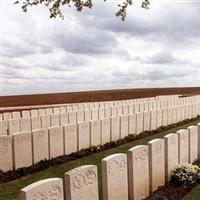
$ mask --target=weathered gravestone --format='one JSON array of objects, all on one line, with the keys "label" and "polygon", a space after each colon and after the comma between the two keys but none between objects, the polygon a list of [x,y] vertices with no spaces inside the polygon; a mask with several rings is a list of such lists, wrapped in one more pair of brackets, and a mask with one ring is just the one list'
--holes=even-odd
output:
[{"label": "weathered gravestone", "polygon": [[182,130],[177,131],[178,137],[178,141],[179,145],[178,143],[179,153],[179,162],[180,164],[184,163],[188,163],[189,161],[189,135],[188,130],[184,129],[180,129]]},{"label": "weathered gravestone", "polygon": [[85,121],[90,121],[92,119],[92,115],[91,110],[87,110],[83,113],[85,113],[85,118],[84,116]]},{"label": "weathered gravestone", "polygon": [[30,115],[30,111],[24,110],[26,111],[22,111],[22,118],[30,118],[31,114]]},{"label": "weathered gravestone", "polygon": [[28,167],[32,165],[32,148],[31,133],[29,132],[21,132],[23,133],[19,133],[13,134],[13,151],[14,165],[15,169],[21,168],[24,167]]},{"label": "weathered gravestone", "polygon": [[149,195],[149,167],[148,150],[148,146],[146,145],[139,145],[129,149],[128,154],[128,167],[129,187],[129,200],[139,200],[147,198]]},{"label": "weathered gravestone", "polygon": [[20,123],[19,119],[9,119],[8,122],[8,131],[11,136],[12,134],[20,132]]},{"label": "weathered gravestone", "polygon": [[100,120],[94,120],[90,121],[90,134],[91,142],[90,140],[91,144],[89,145],[93,146],[97,146],[101,144],[101,125]]},{"label": "weathered gravestone", "polygon": [[189,163],[191,163],[195,162],[198,158],[198,127],[196,126],[190,126],[186,129],[188,129],[189,137]]},{"label": "weathered gravestone", "polygon": [[143,132],[143,113],[141,112],[137,113],[136,114],[136,134],[141,134],[139,133]]},{"label": "weathered gravestone", "polygon": [[32,110],[30,111],[31,117],[37,117],[39,115],[38,110]]},{"label": "weathered gravestone", "polygon": [[63,189],[63,183],[62,179],[58,178],[51,178],[43,180],[42,180],[29,185],[21,190],[21,200],[64,200]]},{"label": "weathered gravestone", "polygon": [[101,145],[103,145],[108,142],[110,142],[111,136],[111,126],[110,119],[106,118],[99,121],[101,121]]},{"label": "weathered gravestone", "polygon": [[77,152],[78,145],[77,136],[77,124],[69,124],[64,126],[64,137],[65,151],[65,155],[72,154],[70,153]]},{"label": "weathered gravestone", "polygon": [[144,129],[143,127],[144,131],[149,131],[150,129],[151,121],[151,117],[150,112],[147,112],[147,111],[143,113],[144,115]]},{"label": "weathered gravestone", "polygon": [[164,137],[165,143],[165,178],[166,182],[169,182],[171,178],[171,173],[172,171],[179,162],[178,157],[178,135],[176,134],[169,134]]},{"label": "weathered gravestone", "polygon": [[77,119],[76,112],[68,112],[69,121],[70,125],[72,123],[76,123],[77,121]]},{"label": "weathered gravestone", "polygon": [[13,165],[12,152],[12,136],[0,136],[0,170],[4,172],[8,171],[13,169]]},{"label": "weathered gravestone", "polygon": [[120,139],[122,139],[126,137],[126,135],[127,137],[129,133],[127,132],[129,132],[128,127],[129,127],[128,124],[129,120],[128,122],[128,115],[124,115],[120,116]]},{"label": "weathered gravestone", "polygon": [[30,118],[21,118],[20,121],[20,128],[21,132],[30,132],[31,130],[31,122]]},{"label": "weathered gravestone", "polygon": [[42,116],[46,114],[45,111],[45,109],[40,109],[38,110],[39,116]]},{"label": "weathered gravestone", "polygon": [[162,139],[155,139],[149,142],[148,141],[149,155],[149,165],[150,171],[149,169],[150,181],[150,192],[154,192],[158,187],[164,185],[165,183],[165,155],[164,140]]},{"label": "weathered gravestone", "polygon": [[90,126],[89,122],[80,122],[82,123],[78,123],[78,150],[86,149],[90,147]]},{"label": "weathered gravestone", "polygon": [[34,117],[31,117],[31,129],[34,130],[41,129],[41,117],[36,117],[38,116]]},{"label": "weathered gravestone", "polygon": [[60,125],[63,126],[68,124],[69,122],[68,113],[64,112],[62,113],[60,113]]},{"label": "weathered gravestone", "polygon": [[128,185],[127,166],[127,155],[125,154],[114,154],[112,155],[107,157],[102,160],[102,169],[103,189],[103,200],[128,200]]},{"label": "weathered gravestone", "polygon": [[129,122],[128,123],[128,130],[129,134],[136,134],[136,114],[129,114],[128,117]]},{"label": "weathered gravestone", "polygon": [[32,132],[32,137],[33,153],[33,162],[34,164],[42,160],[49,159],[49,150],[48,133],[48,129],[39,129],[41,130],[36,130]]},{"label": "weathered gravestone", "polygon": [[157,121],[157,111],[156,110],[152,110],[151,113],[151,117],[150,118],[151,122],[150,126],[150,130],[155,130],[157,127],[156,123]]},{"label": "weathered gravestone", "polygon": [[92,112],[92,120],[98,120],[99,118],[99,113],[98,109],[93,109]]},{"label": "weathered gravestone", "polygon": [[120,139],[120,119],[117,115],[116,117],[112,117],[111,120],[111,141],[116,141]]},{"label": "weathered gravestone", "polygon": [[84,122],[85,118],[84,120],[84,111],[78,111],[76,112],[77,116],[77,122],[79,123],[80,122]]},{"label": "weathered gravestone", "polygon": [[99,200],[98,193],[98,182],[97,171],[97,167],[93,165],[86,165],[74,169],[66,173],[65,174],[64,178],[65,182],[65,188],[66,200]]},{"label": "weathered gravestone", "polygon": [[3,135],[7,135],[8,134],[7,131],[8,133],[8,129],[7,122],[5,121],[0,121],[0,136]]},{"label": "weathered gravestone", "polygon": [[64,151],[63,138],[63,128],[61,127],[53,127],[49,128],[49,155],[50,153],[49,157],[50,159],[55,158],[59,156],[60,156],[64,155]]},{"label": "weathered gravestone", "polygon": [[51,127],[55,126],[59,126],[60,124],[59,114],[52,114],[51,116],[50,114]]},{"label": "weathered gravestone", "polygon": [[41,128],[43,129],[47,128],[48,129],[51,125],[51,121],[50,123],[51,119],[50,121],[50,115],[43,115],[45,116],[41,116]]},{"label": "weathered gravestone", "polygon": [[198,130],[198,158],[200,158],[200,123],[197,124]]},{"label": "weathered gravestone", "polygon": [[15,119],[20,119],[21,117],[21,113],[19,112],[12,112],[12,118]]}]

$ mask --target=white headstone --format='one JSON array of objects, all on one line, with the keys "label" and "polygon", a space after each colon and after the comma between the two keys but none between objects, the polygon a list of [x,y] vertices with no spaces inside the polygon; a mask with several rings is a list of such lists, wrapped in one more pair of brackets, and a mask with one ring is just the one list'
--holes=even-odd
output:
[{"label": "white headstone", "polygon": [[89,122],[80,122],[82,123],[78,123],[78,150],[85,149],[89,148],[90,146],[90,126]]},{"label": "white headstone", "polygon": [[12,150],[12,136],[0,136],[0,170],[4,172],[8,171],[13,169],[13,165]]},{"label": "white headstone", "polygon": [[127,155],[125,154],[114,154],[112,155],[107,157],[102,160],[102,169],[103,189],[103,199],[106,200],[128,200],[128,184],[127,165]]},{"label": "white headstone", "polygon": [[111,121],[111,141],[116,141],[120,139],[120,117],[112,117],[110,123]]},{"label": "white headstone", "polygon": [[103,145],[109,142],[110,142],[111,138],[111,126],[110,119],[104,118],[106,119],[102,119],[101,122],[101,145]]},{"label": "white headstone", "polygon": [[77,124],[69,124],[64,126],[64,135],[65,151],[65,155],[72,154],[70,153],[77,152],[78,147],[77,132]]},{"label": "white headstone", "polygon": [[79,167],[78,167],[66,173],[64,177],[65,183],[66,200],[99,200],[98,187],[97,167],[93,165],[87,165]]},{"label": "white headstone", "polygon": [[63,134],[63,128],[61,127],[52,127],[50,128],[49,129],[49,149],[50,159],[58,157],[64,155]]},{"label": "white headstone", "polygon": [[33,162],[34,164],[42,160],[49,159],[49,150],[48,133],[48,129],[41,129],[32,132],[32,137],[33,153]]},{"label": "white headstone", "polygon": [[21,132],[23,133],[19,133],[13,134],[13,147],[14,165],[15,169],[21,168],[24,167],[28,167],[32,165],[32,148],[31,133],[29,132]]},{"label": "white headstone", "polygon": [[12,134],[20,132],[20,123],[19,119],[9,119],[8,122],[8,131],[11,136]]},{"label": "white headstone", "polygon": [[30,118],[21,118],[20,121],[20,131],[23,132],[30,132],[31,130],[31,122]]},{"label": "white headstone", "polygon": [[51,178],[43,180],[42,180],[29,185],[21,190],[21,200],[64,200],[63,189],[63,183],[62,179],[58,178]]},{"label": "white headstone", "polygon": [[128,115],[124,115],[120,116],[120,139],[122,139],[126,137],[127,135],[128,137],[129,132],[128,127],[129,129],[128,122]]},{"label": "white headstone", "polygon": [[149,167],[148,150],[148,146],[146,145],[139,145],[129,149],[128,154],[128,167],[129,187],[129,196],[130,200],[135,200],[144,199],[148,197],[149,195]]},{"label": "white headstone", "polygon": [[90,121],[90,132],[91,136],[90,134],[91,142],[90,140],[91,144],[89,145],[93,146],[97,146],[101,144],[101,125],[100,120],[94,120]]}]

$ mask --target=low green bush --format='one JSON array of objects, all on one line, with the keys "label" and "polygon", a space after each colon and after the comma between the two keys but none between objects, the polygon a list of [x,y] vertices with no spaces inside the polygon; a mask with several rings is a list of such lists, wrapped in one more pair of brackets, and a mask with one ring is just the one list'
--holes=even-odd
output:
[{"label": "low green bush", "polygon": [[181,164],[177,165],[173,171],[172,170],[172,175],[171,180],[172,182],[179,186],[184,185],[186,187],[188,187],[194,184],[199,183],[200,179],[200,167],[199,167],[196,165],[185,163],[186,164]]}]

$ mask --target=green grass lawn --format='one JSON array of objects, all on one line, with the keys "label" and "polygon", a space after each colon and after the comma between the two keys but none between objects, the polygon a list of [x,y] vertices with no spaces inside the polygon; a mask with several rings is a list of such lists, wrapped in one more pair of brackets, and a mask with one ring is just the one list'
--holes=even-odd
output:
[{"label": "green grass lawn", "polygon": [[[100,200],[102,199],[102,187],[101,168],[100,164],[102,159],[105,157],[115,153],[127,153],[127,150],[134,146],[143,144],[147,144],[147,142],[153,139],[158,138],[164,138],[162,137],[169,133],[173,133],[182,128],[185,128],[191,125],[198,124],[199,120],[194,121],[194,122],[168,130],[153,136],[147,137],[143,139],[126,144],[103,152],[96,153],[92,155],[75,160],[62,165],[55,166],[47,169],[43,171],[38,172],[34,174],[29,175],[16,180],[6,183],[0,185],[0,200],[19,200],[20,193],[20,189],[32,183],[43,179],[57,177],[63,178],[65,172],[66,172],[72,169],[81,165],[86,165],[91,164],[96,165],[98,166],[99,184],[100,196]],[[192,199],[196,199],[194,200],[200,199],[200,197],[198,198],[191,198]],[[200,186],[199,188],[199,196],[200,194]],[[189,198],[185,198],[188,200]]]},{"label": "green grass lawn", "polygon": [[193,189],[193,190],[184,197],[183,200],[199,200],[200,198],[200,185],[199,185],[194,188]]}]

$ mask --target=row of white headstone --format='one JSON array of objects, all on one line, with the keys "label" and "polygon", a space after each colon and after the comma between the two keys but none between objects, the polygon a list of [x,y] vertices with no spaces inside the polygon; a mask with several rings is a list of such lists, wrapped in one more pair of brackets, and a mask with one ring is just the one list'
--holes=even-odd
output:
[{"label": "row of white headstone", "polygon": [[[49,115],[37,116],[28,118],[10,119],[7,121],[0,121],[0,135],[9,135],[20,132],[28,131],[32,131],[43,128],[47,128],[57,126],[62,126],[67,124],[83,122],[84,121],[96,120],[100,119],[113,117],[135,113],[140,112],[145,112],[157,110],[161,111],[168,110],[172,112],[176,112],[177,109],[180,108],[192,110],[192,109],[196,110],[196,115],[197,114],[199,113],[198,110],[198,106],[200,102],[199,103],[193,104],[188,104],[180,106],[175,106],[166,108],[162,108],[162,109],[157,107],[149,109],[141,109],[143,110],[138,109],[132,104],[122,106],[118,106],[89,110],[85,110],[87,111],[82,110],[69,112],[53,114]],[[176,113],[172,115],[176,118]],[[171,120],[175,122],[177,121],[175,120]],[[190,112],[189,110],[188,113]]]},{"label": "row of white headstone", "polygon": [[56,126],[49,128],[39,129],[32,131],[26,131],[4,136],[0,136],[0,170],[5,171],[16,169],[24,167],[28,167],[42,160],[55,158],[63,155],[67,155],[74,152],[94,146],[103,145],[106,143],[124,138],[130,134],[138,134],[144,131],[153,130],[161,126],[171,124],[189,118],[193,118],[200,114],[200,105],[196,105],[194,108],[190,106],[175,109],[173,113],[173,109],[160,110],[148,112],[132,114],[114,117],[106,118],[99,120],[93,120],[76,124],[69,124],[62,126]]},{"label": "row of white headstone", "polygon": [[178,98],[172,98],[168,99],[167,96],[165,100],[163,100],[163,98],[160,100],[156,98],[145,98],[129,100],[116,101],[106,102],[83,103],[69,105],[67,106],[53,107],[42,109],[24,110],[16,112],[6,112],[2,114],[0,114],[0,121],[6,121],[10,119],[15,119],[33,117],[46,115],[62,113],[76,111],[92,110],[94,109],[107,108],[116,106],[120,106],[133,105],[135,108],[135,112],[140,112],[147,111],[153,109],[160,109],[175,106],[189,104],[197,103],[200,102],[200,96],[195,96],[191,97]]},{"label": "row of white headstone", "polygon": [[[103,159],[101,164],[103,191],[103,200],[140,200],[146,198],[160,186],[162,186],[170,180],[172,171],[177,164],[188,163],[192,163],[200,158],[200,123],[196,126],[191,126],[186,129],[182,129],[174,133],[169,134],[164,137],[164,139],[155,139],[151,141],[146,145],[142,145],[136,146],[128,150],[128,154],[120,153],[111,155]],[[21,190],[21,200],[45,199],[48,200],[52,199],[57,200],[64,200],[64,193],[65,191],[66,200],[99,200],[98,177],[97,170],[97,166],[93,165],[84,165],[71,170],[64,175],[64,191],[63,188],[63,180],[59,178],[52,178],[36,182],[26,187]]]}]

